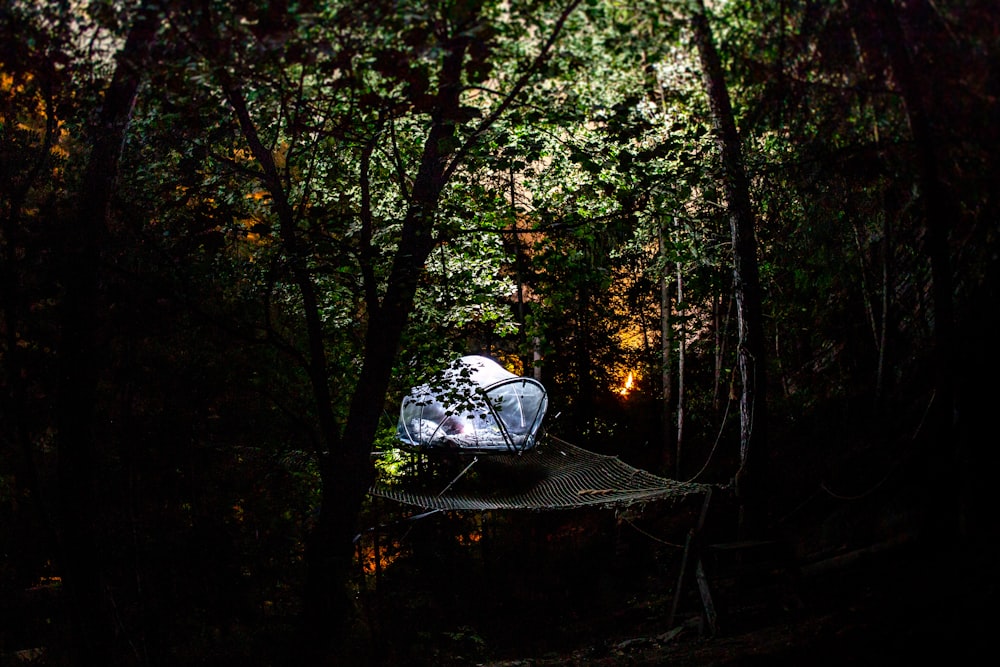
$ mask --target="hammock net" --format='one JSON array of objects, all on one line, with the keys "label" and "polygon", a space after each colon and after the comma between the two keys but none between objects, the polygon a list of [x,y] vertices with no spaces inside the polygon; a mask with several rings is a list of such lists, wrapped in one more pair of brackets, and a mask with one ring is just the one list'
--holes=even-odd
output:
[{"label": "hammock net", "polygon": [[497,453],[473,457],[465,454],[465,470],[456,464],[452,469],[459,471],[455,478],[437,475],[437,487],[404,476],[388,481],[380,481],[369,491],[372,495],[428,510],[459,510],[476,511],[499,510],[561,510],[585,507],[621,508],[656,501],[678,501],[692,494],[705,494],[710,485],[667,479],[628,465],[616,457],[592,452],[548,435],[543,445],[523,454]]},{"label": "hammock net", "polygon": [[488,357],[471,355],[462,357],[424,384],[412,388],[401,404],[396,436],[404,448],[421,454],[417,464],[375,484],[370,494],[428,510],[554,510],[584,507],[621,507],[653,501],[676,500],[692,494],[704,494],[708,485],[671,480],[628,465],[616,457],[595,453],[550,436],[545,438],[545,446],[539,446],[541,426],[549,404],[545,388],[534,379],[514,375]]}]

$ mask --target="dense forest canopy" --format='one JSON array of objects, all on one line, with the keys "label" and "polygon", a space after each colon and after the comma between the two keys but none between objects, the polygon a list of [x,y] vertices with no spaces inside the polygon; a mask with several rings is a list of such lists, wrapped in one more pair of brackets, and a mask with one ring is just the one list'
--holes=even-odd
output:
[{"label": "dense forest canopy", "polygon": [[[324,661],[356,628],[351,579],[358,566],[354,540],[368,505],[379,452],[395,453],[396,414],[409,389],[462,354],[484,354],[548,390],[550,433],[663,475],[734,488],[755,535],[831,478],[846,478],[858,459],[905,465],[925,487],[923,532],[952,545],[987,544],[993,527],[986,477],[995,459],[984,423],[993,406],[981,386],[999,371],[992,346],[997,300],[1000,17],[988,0],[791,0],[745,1],[487,0],[371,1],[4,0],[0,13],[0,654],[44,644],[56,664],[194,664],[207,652],[266,663],[254,643],[289,636],[304,660]],[[36,614],[40,591],[56,600]]]}]

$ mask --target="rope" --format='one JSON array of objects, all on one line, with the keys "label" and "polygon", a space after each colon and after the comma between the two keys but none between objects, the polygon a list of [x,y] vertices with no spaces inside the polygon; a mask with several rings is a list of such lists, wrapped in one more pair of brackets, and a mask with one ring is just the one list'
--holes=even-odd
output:
[{"label": "rope", "polygon": [[[475,463],[479,460],[478,456],[474,456],[470,462],[456,477],[451,480],[448,485],[437,494],[436,498],[442,497],[458,480],[462,478]],[[422,516],[427,516],[443,510],[438,508],[434,509],[426,507],[429,511]],[[412,530],[413,526],[411,525],[407,532],[403,535],[402,539],[405,540]]]},{"label": "rope", "polygon": [[722,435],[728,416],[730,406],[732,403],[732,398],[727,398],[726,407],[722,419],[717,437],[702,467],[697,473],[687,480],[689,482],[693,482],[706,470],[714,455],[720,443]]},{"label": "rope", "polygon": [[658,543],[673,548],[682,549],[683,545],[676,544],[662,539],[637,526],[632,520],[625,516],[620,516],[621,519],[640,534]]},{"label": "rope", "polygon": [[478,456],[474,456],[471,462],[440,492],[438,493],[437,497],[440,497],[446,493],[455,483],[460,480],[472,466],[479,460]]},{"label": "rope", "polygon": [[353,542],[355,545],[364,534],[371,533],[386,528],[397,526],[404,523],[416,521],[443,511],[439,509],[434,509],[425,512],[405,517],[399,520],[388,523],[383,523],[370,527],[355,535]]},{"label": "rope", "polygon": [[[355,535],[352,542],[356,544],[363,534],[370,533],[385,528],[419,520],[443,511],[441,508],[426,508],[428,511],[406,517],[400,520],[394,522],[376,525],[367,529]],[[443,489],[438,493],[436,497],[440,497],[446,492],[478,461],[478,457],[474,457],[470,463]],[[412,530],[412,525],[404,535],[403,540],[407,537]]]}]

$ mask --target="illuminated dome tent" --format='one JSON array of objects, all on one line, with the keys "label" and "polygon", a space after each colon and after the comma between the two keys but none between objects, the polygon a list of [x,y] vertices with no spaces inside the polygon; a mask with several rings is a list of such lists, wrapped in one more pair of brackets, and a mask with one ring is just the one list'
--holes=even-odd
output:
[{"label": "illuminated dome tent", "polygon": [[414,387],[402,402],[397,429],[398,438],[404,444],[424,449],[444,448],[480,452],[524,451],[533,448],[548,405],[547,392],[537,380],[512,374],[493,360],[480,356],[464,356],[433,377],[428,383]]}]

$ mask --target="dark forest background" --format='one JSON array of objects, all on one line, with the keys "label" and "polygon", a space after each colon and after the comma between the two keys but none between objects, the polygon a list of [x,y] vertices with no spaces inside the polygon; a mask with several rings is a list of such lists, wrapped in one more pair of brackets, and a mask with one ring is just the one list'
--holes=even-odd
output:
[{"label": "dark forest background", "polygon": [[[470,664],[493,657],[557,650],[552,629],[583,628],[566,641],[599,642],[602,630],[663,633],[686,535],[700,507],[650,505],[637,512],[447,513],[407,522],[414,510],[368,496],[373,480],[416,472],[443,486],[455,471],[395,447],[398,405],[409,388],[463,353],[486,354],[518,374],[537,376],[550,393],[547,433],[661,475],[717,485],[706,534],[714,544],[781,545],[768,571],[832,567],[859,555],[921,553],[928,596],[947,587],[960,619],[982,616],[995,600],[994,400],[998,366],[1000,15],[988,0],[794,0],[619,3],[611,0],[270,1],[100,0],[43,3],[3,0],[0,20],[0,664]],[[786,589],[730,585],[719,599],[782,607]]]}]

